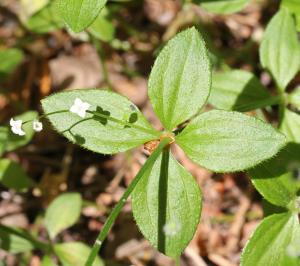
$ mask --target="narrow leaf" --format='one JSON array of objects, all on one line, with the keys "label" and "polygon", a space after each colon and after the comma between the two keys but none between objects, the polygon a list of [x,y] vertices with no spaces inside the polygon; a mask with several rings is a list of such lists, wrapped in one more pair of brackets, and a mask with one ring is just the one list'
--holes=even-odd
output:
[{"label": "narrow leaf", "polygon": [[53,238],[59,233],[63,230],[75,224],[79,220],[82,205],[82,201],[81,197],[79,193],[65,193],[56,198],[49,206],[47,209],[45,217],[45,225],[48,231],[50,237]]},{"label": "narrow leaf", "polygon": [[62,17],[66,24],[70,27],[72,31],[77,32],[82,31],[92,24],[106,3],[107,0],[58,0],[57,6]]},{"label": "narrow leaf", "polygon": [[204,42],[198,31],[193,27],[178,34],[172,39],[167,44],[163,49],[156,60],[150,75],[149,82],[149,88],[148,93],[155,112],[158,116],[166,129],[171,130],[178,125],[196,114],[205,103],[209,94],[211,82],[211,72],[209,59],[207,50]]},{"label": "narrow leaf", "polygon": [[214,110],[201,114],[196,118],[176,137],[176,141],[191,159],[200,165],[217,172],[228,172],[244,170],[254,166],[259,163],[274,156],[285,144],[285,137],[271,126],[256,118],[236,112],[230,112],[218,110]]},{"label": "narrow leaf", "polygon": [[297,195],[297,191],[299,187],[299,180],[300,158],[300,145],[293,143],[289,143],[279,152],[277,156],[259,165],[254,168],[249,170],[249,173],[252,181],[257,190],[270,202],[274,204],[279,206],[288,207],[292,201],[296,199]]},{"label": "narrow leaf", "polygon": [[293,213],[283,213],[281,214],[274,214],[264,219],[255,231],[243,251],[241,259],[241,266],[279,265],[298,266],[298,258],[291,256],[289,249],[295,240],[300,237],[298,215]]},{"label": "narrow leaf", "polygon": [[212,80],[212,86],[210,96],[208,101],[214,106],[220,109],[227,110],[234,110],[244,112],[264,107],[272,104],[272,98],[270,94],[267,90],[253,74],[245,71],[239,70],[228,71],[230,72],[220,73],[214,73]]},{"label": "narrow leaf", "polygon": [[132,205],[133,213],[140,230],[147,239],[161,252],[171,257],[178,257],[189,243],[193,236],[199,222],[201,207],[201,194],[198,186],[194,179],[169,153],[169,151],[164,151],[154,164],[153,168],[148,171],[140,181],[134,191],[132,197]]},{"label": "narrow leaf", "polygon": [[[160,133],[155,131],[139,110],[126,98],[115,93],[109,91],[94,89],[96,90],[78,90],[58,93],[44,99],[42,103],[45,113],[51,113],[64,110],[66,111],[49,115],[48,118],[56,129],[71,141],[88,149],[103,154],[110,154],[124,151],[131,149],[151,140],[159,138]],[[85,119],[77,115],[68,111],[73,104],[76,98],[80,98],[83,101],[91,105],[89,110],[100,116],[95,116],[88,112]]]},{"label": "narrow leaf", "polygon": [[9,188],[14,189],[18,191],[22,191],[25,190],[29,188],[33,185],[33,182],[27,175],[20,165],[8,159],[0,159],[0,183]]},{"label": "narrow leaf", "polygon": [[282,122],[280,126],[280,131],[284,134],[285,134],[288,140],[294,142],[300,143],[300,115],[287,109],[285,109],[283,118]]},{"label": "narrow leaf", "polygon": [[206,9],[211,12],[219,14],[228,14],[240,11],[241,10],[249,3],[249,0],[195,0],[195,2],[200,2],[202,7]]},{"label": "narrow leaf", "polygon": [[278,86],[283,92],[288,84],[299,70],[300,62],[300,47],[293,17],[287,9],[283,8],[274,16],[268,25],[260,48],[260,60],[263,67],[270,71]]},{"label": "narrow leaf", "polygon": [[[85,265],[86,260],[91,250],[89,247],[84,244],[80,242],[68,242],[70,243],[66,243],[58,244],[54,245],[54,251],[64,266],[81,266]],[[97,257],[92,266],[104,266],[103,262]]]}]

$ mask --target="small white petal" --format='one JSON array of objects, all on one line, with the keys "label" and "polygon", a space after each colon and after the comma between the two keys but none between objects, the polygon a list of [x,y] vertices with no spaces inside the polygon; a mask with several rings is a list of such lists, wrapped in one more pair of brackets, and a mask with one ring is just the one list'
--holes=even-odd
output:
[{"label": "small white petal", "polygon": [[70,112],[74,113],[78,115],[83,118],[86,116],[86,112],[90,107],[91,105],[89,103],[85,102],[78,98],[77,97],[74,101],[73,105],[70,108]]},{"label": "small white petal", "polygon": [[24,136],[26,134],[22,129],[22,122],[23,124],[22,120],[14,120],[13,117],[10,121],[11,131],[15,134],[22,136]]},{"label": "small white petal", "polygon": [[43,124],[37,120],[33,121],[33,127],[34,131],[39,132],[43,130]]},{"label": "small white petal", "polygon": [[84,109],[82,109],[77,112],[77,113],[80,117],[85,118],[86,112]]},{"label": "small white petal", "polygon": [[80,98],[76,98],[74,101],[74,105],[81,106],[83,102]]}]

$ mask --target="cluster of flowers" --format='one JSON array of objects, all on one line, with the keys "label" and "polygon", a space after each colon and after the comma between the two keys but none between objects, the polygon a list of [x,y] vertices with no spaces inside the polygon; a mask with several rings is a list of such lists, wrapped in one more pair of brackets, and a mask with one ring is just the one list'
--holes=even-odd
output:
[{"label": "cluster of flowers", "polygon": [[[73,105],[70,107],[69,111],[76,114],[82,118],[85,118],[87,110],[90,108],[90,104],[86,102],[83,102],[81,99],[77,98],[74,101]],[[14,120],[12,117],[10,121],[11,131],[15,134],[20,136],[24,136],[26,134],[24,130],[22,129],[22,125],[24,124],[22,120]],[[37,132],[39,132],[43,130],[43,124],[38,120],[33,120],[33,130]]]}]

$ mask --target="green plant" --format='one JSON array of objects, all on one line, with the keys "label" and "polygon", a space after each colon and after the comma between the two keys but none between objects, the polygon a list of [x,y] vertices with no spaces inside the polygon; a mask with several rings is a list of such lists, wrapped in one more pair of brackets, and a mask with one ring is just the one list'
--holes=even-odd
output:
[{"label": "green plant", "polygon": [[[86,265],[91,265],[116,217],[127,199],[131,194],[134,217],[142,233],[158,250],[171,257],[178,258],[193,236],[199,221],[202,201],[200,191],[194,179],[176,160],[170,152],[170,147],[175,141],[193,161],[216,172],[231,172],[245,170],[273,157],[286,143],[285,136],[266,123],[254,117],[231,111],[215,110],[203,113],[201,110],[205,104],[209,95],[211,83],[211,68],[204,42],[194,27],[182,32],[168,42],[155,61],[149,80],[149,96],[155,112],[160,119],[165,129],[162,133],[154,129],[147,121],[137,107],[124,97],[107,90],[80,90],[58,93],[48,97],[41,102],[45,113],[56,130],[73,142],[92,151],[105,154],[112,154],[130,149],[148,142],[160,142],[110,215],[95,243]],[[223,156],[226,151],[227,157]]]},{"label": "green plant", "polygon": [[[76,193],[64,193],[51,202],[46,211],[43,222],[49,236],[49,240],[47,242],[43,242],[37,239],[35,235],[26,231],[17,228],[0,225],[1,248],[8,251],[12,254],[21,252],[25,253],[35,249],[43,252],[44,256],[42,262],[42,266],[55,265],[51,257],[56,256],[63,265],[70,266],[79,266],[83,265],[91,250],[88,246],[81,242],[80,242],[54,243],[54,240],[59,233],[75,224],[79,218],[83,202],[80,194]],[[102,266],[103,262],[96,256],[93,266]]]},{"label": "green plant", "polygon": [[[275,81],[276,95],[271,95],[268,91],[252,73],[239,70],[233,70],[213,74],[212,91],[209,102],[216,107],[228,110],[248,111],[277,105],[279,120],[278,126],[280,131],[285,134],[289,143],[285,147],[276,157],[253,168],[248,171],[253,184],[263,197],[271,203],[271,215],[265,218],[255,231],[244,249],[241,260],[241,265],[299,265],[299,222],[298,218],[299,208],[299,165],[300,161],[299,130],[300,121],[299,110],[299,89],[295,89],[292,93],[286,93],[287,87],[300,68],[300,45],[297,34],[297,22],[287,7],[293,1],[283,1],[280,9],[271,20],[268,25],[260,47],[260,58],[261,64],[271,75]],[[293,9],[293,13],[297,13],[297,9]],[[278,205],[281,209],[278,215]]]},{"label": "green plant", "polygon": [[[271,74],[275,90],[271,93],[252,72],[236,69],[212,73],[210,59],[202,37],[194,28],[182,32],[168,42],[157,58],[150,75],[148,94],[154,110],[164,128],[163,132],[154,129],[135,105],[126,98],[108,90],[100,89],[86,89],[57,93],[41,101],[45,114],[37,118],[36,112],[29,112],[11,120],[11,132],[5,127],[0,127],[0,155],[18,148],[30,142],[34,132],[42,130],[41,118],[47,117],[58,132],[83,148],[102,154],[116,154],[147,143],[154,147],[149,157],[109,216],[91,250],[82,243],[56,243],[56,237],[63,230],[75,224],[79,217],[82,200],[78,194],[65,194],[56,199],[47,210],[44,223],[51,241],[44,243],[31,235],[18,229],[0,226],[0,237],[5,240],[0,246],[13,253],[37,249],[44,253],[43,265],[52,265],[51,255],[56,255],[64,265],[99,265],[100,261],[93,263],[109,231],[127,199],[131,196],[133,214],[140,231],[160,252],[177,259],[192,238],[200,219],[202,196],[197,184],[189,172],[179,164],[172,154],[170,147],[176,143],[183,149],[186,155],[196,163],[215,172],[226,172],[247,171],[254,186],[266,201],[265,218],[254,232],[243,251],[240,265],[299,265],[299,211],[300,115],[300,88],[294,88],[291,82],[300,69],[300,47],[298,37],[300,16],[299,5],[296,0],[282,0],[280,9],[267,26],[260,48],[260,61],[263,68]],[[46,1],[23,22],[27,30],[40,34],[48,33],[65,25],[73,32],[85,31],[102,56],[101,46],[95,40],[114,43],[114,26],[109,18],[110,10],[104,7],[107,1],[57,1]],[[7,159],[0,159],[0,182],[6,186],[21,191],[32,186],[33,182],[17,164]],[[212,0],[200,1],[191,1],[214,13],[227,14],[240,10],[248,4],[249,0]],[[0,64],[0,79],[4,79],[22,59],[22,52],[16,49],[0,52],[4,64]],[[272,106],[278,113],[278,131],[266,121]],[[221,110],[202,112],[207,103]],[[250,111],[262,119],[240,113]],[[66,208],[65,215],[59,215],[62,207]],[[9,176],[19,176],[10,180]]]}]

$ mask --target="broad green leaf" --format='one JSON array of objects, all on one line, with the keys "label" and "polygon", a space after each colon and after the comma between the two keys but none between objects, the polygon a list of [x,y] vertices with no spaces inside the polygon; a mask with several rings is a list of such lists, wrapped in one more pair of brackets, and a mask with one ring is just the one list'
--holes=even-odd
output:
[{"label": "broad green leaf", "polygon": [[56,10],[55,6],[52,2],[39,11],[29,18],[27,22],[26,23],[26,27],[32,31],[36,32],[37,33],[47,33],[49,32],[63,27],[64,25],[62,20],[58,14]]},{"label": "broad green leaf", "polygon": [[298,32],[299,30],[300,32],[300,8],[299,1],[297,0],[282,0],[281,3],[281,7],[286,8],[292,13],[295,15],[296,23]]},{"label": "broad green leaf", "polygon": [[57,7],[62,17],[66,24],[70,27],[72,31],[77,32],[83,31],[85,29],[90,26],[99,14],[101,10],[105,5],[107,0],[57,0]]},{"label": "broad green leaf", "polygon": [[270,125],[256,118],[236,112],[230,112],[218,110],[214,110],[202,114],[197,117],[176,137],[176,141],[189,157],[198,164],[208,169],[218,172],[228,172],[244,170],[254,166],[261,162],[274,156],[285,144],[285,136],[278,132]]},{"label": "broad green leaf", "polygon": [[105,11],[107,11],[103,9],[93,23],[88,29],[89,32],[96,38],[103,41],[108,42],[112,40],[113,40],[115,33],[115,28],[111,20],[110,20],[105,16],[105,12],[102,12]]},{"label": "broad green leaf", "polygon": [[299,87],[295,89],[292,93],[288,94],[287,99],[288,103],[293,105],[299,112],[300,110],[300,87]]},{"label": "broad green leaf", "polygon": [[2,156],[5,150],[7,142],[8,136],[8,128],[3,126],[0,126],[0,156]]},{"label": "broad green leaf", "polygon": [[283,8],[272,18],[267,27],[260,48],[260,59],[262,66],[270,72],[275,80],[279,88],[283,91],[299,70],[300,64],[300,46],[293,17],[287,9]]},{"label": "broad green leaf", "polygon": [[[6,151],[11,151],[21,147],[24,146],[30,142],[33,137],[35,132],[34,133],[32,122],[30,122],[22,126],[23,130],[26,132],[26,136],[22,136],[16,135],[9,130],[9,133],[7,142],[6,147]],[[14,118],[15,120],[19,119],[23,121],[24,122],[33,120],[38,116],[37,112],[33,111],[29,111],[15,117]]]},{"label": "broad green leaf", "polygon": [[44,256],[41,263],[41,266],[57,266],[49,256]]},{"label": "broad green leaf", "polygon": [[278,155],[270,160],[264,162],[254,168],[249,170],[249,174],[254,185],[259,192],[270,202],[274,204],[279,206],[288,207],[291,201],[295,200],[297,196],[297,191],[299,187],[299,181],[298,172],[300,168],[300,145],[293,143],[288,143],[278,154]]},{"label": "broad green leaf", "polygon": [[211,12],[219,14],[228,14],[240,11],[241,10],[249,3],[249,0],[195,0],[195,2],[200,3],[202,7]]},{"label": "broad green leaf", "polygon": [[0,50],[0,80],[2,80],[5,78],[16,69],[17,66],[22,62],[23,58],[23,53],[21,50],[13,48],[9,49],[4,49]]},{"label": "broad green leaf", "polygon": [[82,204],[82,199],[79,193],[66,193],[59,196],[51,202],[49,206],[46,211],[45,218],[45,225],[48,231],[49,235],[52,239],[59,233],[63,230],[75,224],[78,220],[80,216]]},{"label": "broad green leaf", "polygon": [[35,244],[34,242],[29,240],[31,237],[28,233],[20,229],[9,227],[2,225],[0,225],[0,249],[8,251],[13,254],[17,253],[26,252],[34,249],[35,248]]},{"label": "broad green leaf", "polygon": [[[70,140],[88,149],[99,153],[108,154],[122,152],[140,145],[148,141],[159,138],[160,133],[154,130],[138,109],[126,98],[109,91],[97,89],[93,90],[78,90],[58,93],[46,98],[42,102],[45,113],[49,113],[57,111],[66,110],[65,112],[49,115],[48,118],[57,130]],[[84,120],[76,114],[67,111],[73,105],[75,98],[80,98],[81,100],[90,104],[90,111],[96,111],[97,107],[99,115],[104,115],[104,118],[96,117],[89,113]]]},{"label": "broad green leaf", "polygon": [[241,259],[241,266],[262,266],[266,265],[295,266],[299,266],[297,257],[291,257],[288,251],[290,246],[296,239],[300,237],[298,215],[294,213],[285,212],[285,213],[271,215],[264,219],[255,231],[243,251]]},{"label": "broad green leaf", "polygon": [[148,93],[155,112],[158,116],[166,129],[171,130],[181,123],[195,115],[205,103],[209,94],[211,83],[211,69],[207,50],[204,41],[195,28],[191,28],[178,34],[172,39],[167,44],[160,53],[156,60],[150,75],[149,82],[149,88]]},{"label": "broad green leaf", "polygon": [[244,112],[261,108],[267,106],[271,103],[273,98],[267,90],[253,74],[242,70],[234,70],[229,72],[221,73],[214,73],[212,77],[212,86],[210,95],[208,101],[214,106],[220,109],[229,110],[234,110]]},{"label": "broad green leaf", "polygon": [[27,175],[20,165],[8,159],[0,159],[0,183],[9,188],[10,188],[14,189],[18,191],[22,191],[27,189],[31,187],[33,184],[33,182]]},{"label": "broad green leaf", "polygon": [[154,165],[142,178],[136,187],[132,195],[132,203],[133,215],[143,235],[161,252],[171,257],[178,257],[189,243],[193,236],[198,225],[201,211],[201,192],[195,180],[169,153],[169,151],[164,151],[157,160]]},{"label": "broad green leaf", "polygon": [[[80,242],[70,242],[68,243],[58,244],[54,245],[54,250],[60,261],[62,262],[63,266],[84,266],[87,259],[91,251],[91,249],[86,245]],[[97,256],[95,262],[91,265],[96,266],[104,266],[103,262]]]},{"label": "broad green leaf", "polygon": [[285,134],[288,140],[294,142],[300,143],[300,115],[287,109],[285,109],[283,118],[282,122],[280,126],[280,131],[284,134]]}]

